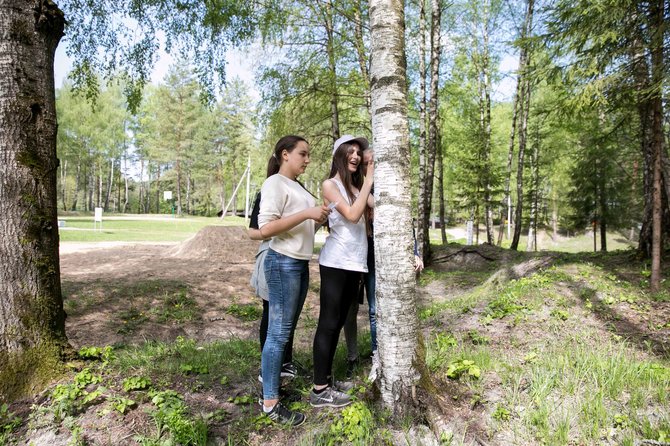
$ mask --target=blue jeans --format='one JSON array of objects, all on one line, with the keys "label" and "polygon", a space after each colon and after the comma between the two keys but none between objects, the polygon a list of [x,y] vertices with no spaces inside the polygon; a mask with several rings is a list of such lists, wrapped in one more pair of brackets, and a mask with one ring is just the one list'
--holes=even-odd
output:
[{"label": "blue jeans", "polygon": [[265,400],[279,399],[280,378],[285,346],[294,330],[303,306],[307,294],[309,279],[308,261],[291,258],[270,249],[265,260],[265,274],[269,292],[269,317],[267,337],[263,349],[261,361],[261,368],[263,380],[263,396]]}]

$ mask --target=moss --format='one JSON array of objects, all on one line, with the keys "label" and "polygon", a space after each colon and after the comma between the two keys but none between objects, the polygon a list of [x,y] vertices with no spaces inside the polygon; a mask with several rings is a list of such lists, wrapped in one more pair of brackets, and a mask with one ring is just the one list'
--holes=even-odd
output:
[{"label": "moss", "polygon": [[11,23],[10,28],[9,36],[11,40],[19,42],[26,45],[32,45],[32,34],[27,23],[22,20],[16,20]]},{"label": "moss", "polygon": [[61,360],[62,348],[55,343],[46,343],[37,347],[32,347],[17,353],[0,354],[0,401],[11,401],[21,398],[31,396],[41,391],[51,382],[65,373],[65,368]]}]

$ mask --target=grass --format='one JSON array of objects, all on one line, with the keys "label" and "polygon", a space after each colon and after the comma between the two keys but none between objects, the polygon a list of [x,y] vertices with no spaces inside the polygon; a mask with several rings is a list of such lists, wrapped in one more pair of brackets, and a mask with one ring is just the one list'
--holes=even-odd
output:
[{"label": "grass", "polygon": [[[649,344],[636,344],[616,334],[616,321],[651,314],[656,298],[646,292],[646,284],[638,279],[644,276],[644,269],[624,254],[586,255],[561,257],[556,266],[498,286],[483,284],[443,302],[429,305],[420,312],[424,319],[430,319],[433,335],[427,339],[427,363],[434,376],[453,381],[462,389],[451,397],[485,405],[492,444],[507,444],[513,436],[515,444],[639,444],[640,439],[667,441],[669,434],[670,362],[652,352]],[[450,332],[436,332],[439,326],[454,327]],[[439,281],[445,273],[435,271],[430,276]],[[480,375],[469,373],[474,368]]]},{"label": "grass", "polygon": [[223,220],[215,217],[199,217],[173,218],[169,216],[151,215],[119,215],[103,217],[102,230],[94,230],[93,216],[64,216],[58,218],[65,221],[65,226],[59,229],[60,240],[67,242],[99,242],[122,241],[167,242],[183,241],[207,225],[234,225],[249,226],[242,217],[227,217]]}]

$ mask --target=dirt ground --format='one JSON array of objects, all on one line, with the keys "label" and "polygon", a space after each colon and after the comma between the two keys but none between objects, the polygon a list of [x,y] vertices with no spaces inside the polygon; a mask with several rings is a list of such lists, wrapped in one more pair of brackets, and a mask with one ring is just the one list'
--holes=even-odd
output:
[{"label": "dirt ground", "polygon": [[[243,227],[208,227],[183,243],[109,243],[101,244],[61,243],[61,278],[68,317],[66,323],[67,334],[73,347],[139,343],[149,340],[173,341],[179,336],[201,342],[238,338],[256,340],[259,320],[245,321],[228,313],[232,304],[261,306],[249,283],[258,243],[249,240]],[[559,257],[511,252],[494,247],[464,248],[445,247],[434,254],[433,273],[449,280],[432,280],[417,289],[421,306],[461,294],[486,281],[522,277]],[[661,357],[668,358],[670,325],[661,326],[670,320],[670,302],[657,303],[652,311],[639,311],[631,304],[622,302],[591,313],[581,310],[567,331],[577,330],[581,324],[590,324],[606,338],[615,331],[637,344],[649,345]],[[467,314],[448,312],[428,320],[423,328],[425,339],[431,339],[433,330],[451,327],[456,334],[477,328],[495,345],[502,342],[505,349],[523,351],[523,346],[508,344],[511,338],[528,342],[547,336],[546,323],[550,320],[549,305],[537,311],[537,320],[516,326],[502,319],[482,328],[479,322],[484,307],[474,307]],[[467,444],[524,444],[509,441],[504,430],[492,437],[487,422],[490,418],[483,404],[473,405],[469,390],[445,379],[442,384],[451,398],[444,412],[450,418],[455,432],[468,431]],[[91,444],[134,444],[133,433],[152,430],[145,413],[135,409],[124,418],[112,415],[102,420],[92,409],[81,420]],[[178,322],[170,321],[161,322],[155,317],[143,319],[129,331],[119,324],[134,323],[130,313],[139,315],[157,305],[149,296],[185,288],[198,308],[194,318]],[[309,351],[318,312],[319,271],[316,255],[310,263],[310,286],[297,333],[296,348]],[[234,404],[221,401],[215,388],[202,392],[183,392],[189,403],[205,412],[222,408],[234,415],[238,410]],[[575,270],[561,293],[572,308],[580,308],[584,300],[579,297],[589,285]],[[55,433],[47,429],[35,431],[30,444],[56,446],[70,440],[68,432]],[[492,404],[501,399],[501,386],[494,373],[486,376],[483,398]],[[626,276],[628,258],[621,256],[609,260],[604,269],[614,275]],[[295,444],[296,434],[287,430],[275,429],[272,444],[281,445]],[[225,444],[226,426],[214,425],[211,435]],[[247,444],[261,444],[268,439],[251,432]],[[359,327],[366,326],[366,312],[362,305],[359,314]]]},{"label": "dirt ground", "polygon": [[[84,307],[69,312],[66,322],[67,335],[73,347],[112,345],[118,343],[130,343],[147,340],[173,340],[178,336],[184,336],[199,342],[226,339],[233,337],[247,339],[257,337],[258,321],[243,322],[225,311],[233,303],[240,305],[261,304],[249,283],[258,243],[247,238],[245,228],[239,227],[210,226],[204,229],[190,239],[180,243],[163,243],[159,244],[111,242],[103,244],[61,243],[61,279],[63,283],[66,309],[68,309],[67,294],[80,290],[101,290],[146,281],[169,284],[185,284],[201,312],[196,319],[178,324],[159,324],[149,322],[138,327],[139,331],[125,336],[110,320],[113,312],[122,309],[133,302],[122,303],[102,296],[93,299],[88,312]],[[310,286],[303,313],[318,318],[318,296]],[[317,259],[310,262],[310,282],[319,281]]]}]

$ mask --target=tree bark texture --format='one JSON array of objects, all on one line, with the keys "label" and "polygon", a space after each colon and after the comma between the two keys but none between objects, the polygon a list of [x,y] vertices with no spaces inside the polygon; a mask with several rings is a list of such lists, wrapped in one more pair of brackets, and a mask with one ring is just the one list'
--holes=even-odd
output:
[{"label": "tree bark texture", "polygon": [[426,0],[419,0],[419,87],[420,91],[419,104],[419,176],[418,209],[417,242],[423,254],[425,253],[424,248],[425,241],[429,239],[429,227],[427,223],[429,219],[429,211],[427,205],[427,154],[426,107],[427,102],[426,89],[426,69],[425,65],[426,49],[426,19],[425,6]]},{"label": "tree bark texture", "polygon": [[22,391],[11,386],[17,381],[28,382],[44,360],[34,352],[59,349],[67,344],[64,325],[65,317],[61,295],[57,217],[57,179],[56,136],[57,130],[53,68],[55,49],[63,33],[64,21],[62,12],[50,0],[0,0],[0,138],[0,229],[2,233],[0,244],[0,400],[6,399],[10,393]]},{"label": "tree bark texture", "polygon": [[430,252],[429,221],[432,210],[433,188],[436,156],[438,148],[439,102],[439,81],[440,59],[441,47],[440,43],[441,27],[441,4],[440,0],[431,0],[431,26],[430,49],[430,99],[428,105],[428,140],[427,155],[426,178],[427,182],[425,186],[426,190],[425,200],[426,214],[427,219],[425,220],[426,230],[422,250],[423,257],[427,262],[430,257]]},{"label": "tree bark texture", "polygon": [[371,42],[371,91],[373,144],[375,148],[375,222],[374,229],[377,284],[376,286],[380,372],[378,383],[384,406],[396,415],[405,415],[412,406],[412,396],[420,377],[417,365],[425,362],[418,347],[419,328],[416,304],[411,212],[409,136],[404,28],[404,5],[402,0],[370,0]]},{"label": "tree bark texture", "polygon": [[530,83],[526,76],[524,76],[521,99],[521,119],[519,133],[519,144],[517,168],[517,187],[516,185],[517,199],[515,213],[515,218],[513,238],[511,244],[510,249],[516,250],[518,247],[522,227],[523,207],[524,192],[523,191],[523,183],[525,159],[525,153],[527,134],[527,129],[528,117],[530,109]]},{"label": "tree bark texture", "polygon": [[663,37],[664,27],[664,12],[665,0],[656,0],[652,7],[652,22],[655,26],[652,41],[652,52],[651,56],[652,70],[652,84],[654,93],[651,100],[652,104],[653,166],[652,245],[650,286],[652,292],[660,291],[661,275],[662,226],[662,153],[664,149],[663,120],[663,104],[662,89],[664,73],[663,67],[664,63]]}]

